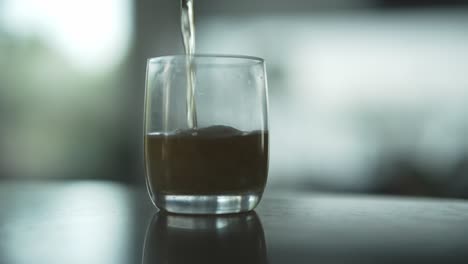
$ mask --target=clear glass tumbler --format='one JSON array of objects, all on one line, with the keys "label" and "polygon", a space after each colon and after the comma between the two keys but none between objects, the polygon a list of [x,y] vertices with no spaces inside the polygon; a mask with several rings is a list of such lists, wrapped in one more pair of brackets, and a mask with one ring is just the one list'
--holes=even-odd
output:
[{"label": "clear glass tumbler", "polygon": [[266,184],[268,169],[268,100],[266,75],[264,61],[260,58],[244,56],[202,55],[187,56],[180,55],[153,58],[148,60],[146,77],[144,138],[145,152],[146,181],[149,194],[154,204],[160,209],[174,213],[197,214],[219,214],[243,212],[252,210],[259,202]]}]

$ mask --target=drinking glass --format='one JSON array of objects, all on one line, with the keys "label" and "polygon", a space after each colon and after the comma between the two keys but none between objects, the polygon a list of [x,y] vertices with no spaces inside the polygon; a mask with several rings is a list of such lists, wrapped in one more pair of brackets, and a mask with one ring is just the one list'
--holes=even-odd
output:
[{"label": "drinking glass", "polygon": [[144,132],[146,185],[152,202],[160,209],[173,213],[196,214],[220,214],[250,211],[259,203],[265,187],[268,173],[268,94],[264,59],[246,56],[208,55],[177,55],[152,58],[148,60],[145,93],[145,111]]}]

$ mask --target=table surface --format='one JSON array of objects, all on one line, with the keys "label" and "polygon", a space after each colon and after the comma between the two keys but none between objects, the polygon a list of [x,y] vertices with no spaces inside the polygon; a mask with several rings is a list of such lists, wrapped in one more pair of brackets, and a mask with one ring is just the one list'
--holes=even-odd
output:
[{"label": "table surface", "polygon": [[468,263],[468,201],[449,199],[409,198],[367,195],[352,195],[268,191],[254,213],[220,217],[208,216],[204,217],[174,216],[158,213],[151,203],[144,189],[115,183],[94,181],[32,182],[11,182],[0,182],[0,264],[43,263],[306,263]]}]

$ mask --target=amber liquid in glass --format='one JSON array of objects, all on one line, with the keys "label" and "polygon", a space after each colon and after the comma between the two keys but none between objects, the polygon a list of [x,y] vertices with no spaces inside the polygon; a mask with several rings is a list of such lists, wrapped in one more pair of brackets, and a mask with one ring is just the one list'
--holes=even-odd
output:
[{"label": "amber liquid in glass", "polygon": [[262,192],[266,182],[268,166],[268,132],[259,130],[255,131],[245,132],[226,126],[212,126],[205,128],[180,130],[170,133],[150,133],[145,136],[145,156],[148,184],[153,192],[160,192],[165,194],[206,195],[235,194],[254,192]]}]

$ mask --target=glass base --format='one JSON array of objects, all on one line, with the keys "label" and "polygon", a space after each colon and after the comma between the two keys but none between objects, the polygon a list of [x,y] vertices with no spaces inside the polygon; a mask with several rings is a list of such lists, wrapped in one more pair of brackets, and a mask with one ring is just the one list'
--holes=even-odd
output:
[{"label": "glass base", "polygon": [[258,193],[250,193],[235,195],[175,195],[171,194],[155,193],[152,200],[159,209],[172,213],[187,214],[226,214],[252,211],[260,201],[262,193]]}]

